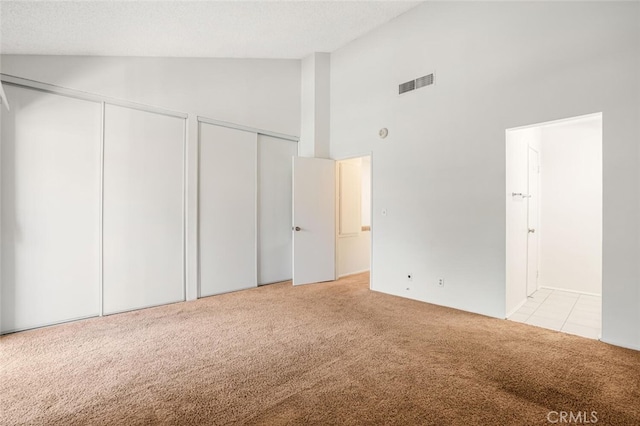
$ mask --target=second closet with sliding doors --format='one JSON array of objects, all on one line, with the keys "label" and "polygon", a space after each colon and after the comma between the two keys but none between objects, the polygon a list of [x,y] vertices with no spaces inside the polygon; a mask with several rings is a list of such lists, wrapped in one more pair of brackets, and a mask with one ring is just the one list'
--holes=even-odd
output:
[{"label": "second closet with sliding doors", "polygon": [[297,154],[297,143],[294,137],[266,135],[257,130],[240,127],[230,127],[222,123],[199,117],[198,128],[198,227],[199,277],[198,296],[202,297],[255,287],[259,285],[291,279],[291,171],[292,157]]}]

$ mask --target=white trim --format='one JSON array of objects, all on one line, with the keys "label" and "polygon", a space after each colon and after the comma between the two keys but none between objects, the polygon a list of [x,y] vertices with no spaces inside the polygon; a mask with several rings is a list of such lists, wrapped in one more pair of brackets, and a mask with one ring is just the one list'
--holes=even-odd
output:
[{"label": "white trim", "polygon": [[272,282],[262,283],[257,286],[258,287],[269,286],[267,285],[277,284],[286,283],[293,280],[290,277],[289,279],[285,279],[273,281]]},{"label": "white trim", "polygon": [[69,97],[96,102],[101,102],[113,105],[174,117],[185,119],[188,117],[188,114],[157,107],[95,94],[67,88],[37,81],[0,73],[0,81],[10,85],[18,86]]},{"label": "white trim", "polygon": [[103,316],[107,316],[119,314],[123,313],[136,311],[144,309],[159,307],[179,303],[184,303],[184,300],[172,300],[174,301],[165,302],[157,304],[137,306],[138,307],[128,308],[121,310],[112,311],[104,314]]},{"label": "white trim", "polygon": [[197,116],[198,122],[244,131],[259,134],[292,141],[297,142],[299,141],[299,137],[275,132],[263,129],[256,128],[239,124],[213,119],[201,116]]},{"label": "white trim", "polygon": [[251,285],[251,286],[244,287],[226,291],[218,293],[213,294],[205,295],[199,298],[206,298],[219,296],[221,295],[233,293],[241,291],[256,289],[262,286],[255,286]]},{"label": "white trim", "polygon": [[370,276],[369,289],[373,290],[373,266],[374,228],[374,211],[373,207],[374,203],[374,194],[373,189],[374,177],[373,173],[374,167],[374,156],[372,151],[369,155],[370,157],[370,207],[370,237],[370,259],[369,272]]},{"label": "white trim", "polygon": [[597,112],[595,113],[591,113],[565,118],[553,120],[532,124],[514,127],[506,129],[506,132],[520,130],[537,127],[544,127],[556,125],[577,120],[585,120],[593,118],[602,117],[603,113],[601,112]]},{"label": "white trim", "polygon": [[7,109],[7,111],[10,111],[10,107],[3,88],[1,82],[0,83],[0,104],[4,104]]},{"label": "white trim", "polygon": [[546,289],[560,291],[578,294],[591,296],[602,297],[602,294],[587,292],[575,290],[567,289],[559,287],[556,287],[544,285],[539,285],[538,288],[541,289]]},{"label": "white trim", "polygon": [[254,286],[259,287],[259,200],[259,138],[259,134],[255,134],[255,146],[254,167],[255,176],[254,183],[254,202],[255,200],[254,209],[254,233],[255,231],[254,240]]},{"label": "white trim", "polygon": [[100,205],[99,206],[99,316],[104,316],[104,174],[105,131],[105,103],[101,101],[101,119],[100,142],[100,156],[99,171],[100,177],[99,200]]},{"label": "white trim", "polygon": [[187,301],[187,258],[186,254],[187,250],[187,204],[188,200],[187,187],[187,176],[188,170],[187,157],[188,135],[188,119],[185,117],[183,125],[183,172],[182,176],[183,180],[182,191],[182,269],[183,286],[182,291],[183,301]]},{"label": "white trim", "polygon": [[100,316],[93,314],[91,315],[81,316],[48,323],[20,328],[13,329],[2,331],[0,335],[4,335],[36,329],[40,329],[46,327],[54,326],[67,323],[93,318],[97,318]]},{"label": "white trim", "polygon": [[201,299],[201,250],[200,225],[200,211],[201,205],[200,201],[201,161],[201,124],[198,120],[196,124],[197,129],[196,140],[196,182],[195,180],[196,188],[196,218],[195,222],[196,230],[196,263],[197,261],[196,270],[196,299]]},{"label": "white trim", "polygon": [[340,206],[339,187],[340,165],[339,160],[334,160],[334,201],[335,205],[334,212],[334,279],[337,280],[340,278],[339,273],[339,266],[340,254],[339,239],[337,238],[340,232]]}]

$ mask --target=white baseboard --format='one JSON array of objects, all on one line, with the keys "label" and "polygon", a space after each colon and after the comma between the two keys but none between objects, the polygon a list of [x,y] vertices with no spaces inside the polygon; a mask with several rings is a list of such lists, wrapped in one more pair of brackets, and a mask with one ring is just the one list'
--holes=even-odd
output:
[{"label": "white baseboard", "polygon": [[601,294],[588,292],[581,291],[569,289],[558,287],[547,285],[539,285],[538,288],[540,289],[544,289],[555,290],[573,293],[587,295],[601,297]]},{"label": "white baseboard", "polygon": [[623,343],[612,340],[606,339],[602,339],[601,337],[600,341],[604,343],[633,350],[640,351],[640,347],[639,345],[635,345],[623,344]]}]

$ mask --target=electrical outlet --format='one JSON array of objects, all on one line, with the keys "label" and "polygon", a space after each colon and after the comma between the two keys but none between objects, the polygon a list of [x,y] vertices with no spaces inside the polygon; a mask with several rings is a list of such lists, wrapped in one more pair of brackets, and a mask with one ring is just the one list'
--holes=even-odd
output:
[{"label": "electrical outlet", "polygon": [[414,280],[413,279],[413,278],[412,274],[408,274],[407,276],[407,280],[410,281]]},{"label": "electrical outlet", "polygon": [[438,286],[440,287],[444,287],[444,278],[439,278],[438,281]]}]

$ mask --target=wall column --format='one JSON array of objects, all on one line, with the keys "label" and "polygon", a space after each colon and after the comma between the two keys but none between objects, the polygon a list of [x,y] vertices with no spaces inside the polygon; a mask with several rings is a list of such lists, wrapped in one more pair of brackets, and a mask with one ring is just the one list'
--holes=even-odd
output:
[{"label": "wall column", "polygon": [[301,88],[301,135],[299,143],[299,156],[308,157],[329,158],[329,144],[330,118],[329,114],[330,72],[330,54],[316,52],[302,59]]}]

